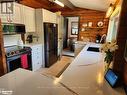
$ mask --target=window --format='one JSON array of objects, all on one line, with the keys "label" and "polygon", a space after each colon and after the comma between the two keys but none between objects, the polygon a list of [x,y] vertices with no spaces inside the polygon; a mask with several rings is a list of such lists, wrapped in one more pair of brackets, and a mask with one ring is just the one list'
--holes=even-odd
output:
[{"label": "window", "polygon": [[78,35],[78,22],[71,22],[71,34],[74,35]]}]

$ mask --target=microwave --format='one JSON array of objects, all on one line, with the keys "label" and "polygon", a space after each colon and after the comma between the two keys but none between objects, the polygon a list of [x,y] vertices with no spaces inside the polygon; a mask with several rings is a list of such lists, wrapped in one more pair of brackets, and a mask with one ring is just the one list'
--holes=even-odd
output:
[{"label": "microwave", "polygon": [[12,24],[2,24],[3,34],[25,34],[26,32],[25,25],[23,24],[16,24],[10,23]]}]

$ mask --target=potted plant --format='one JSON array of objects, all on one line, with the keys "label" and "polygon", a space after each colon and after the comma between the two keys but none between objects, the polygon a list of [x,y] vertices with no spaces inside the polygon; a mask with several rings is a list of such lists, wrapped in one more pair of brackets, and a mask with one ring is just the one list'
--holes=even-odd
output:
[{"label": "potted plant", "polygon": [[103,43],[100,49],[100,51],[105,53],[105,59],[104,57],[105,67],[105,71],[107,71],[110,65],[113,60],[113,57],[114,53],[118,48],[117,42],[113,40],[114,41],[108,42],[107,41],[104,45]]}]

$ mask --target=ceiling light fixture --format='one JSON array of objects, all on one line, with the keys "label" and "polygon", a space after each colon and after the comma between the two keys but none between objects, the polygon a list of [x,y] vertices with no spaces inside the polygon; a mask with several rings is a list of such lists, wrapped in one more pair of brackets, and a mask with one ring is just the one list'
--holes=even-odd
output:
[{"label": "ceiling light fixture", "polygon": [[112,4],[111,3],[106,13],[106,18],[109,18],[113,12],[114,10],[114,5]]},{"label": "ceiling light fixture", "polygon": [[61,6],[62,7],[64,7],[64,4],[61,2],[57,0],[53,0],[53,2]]}]

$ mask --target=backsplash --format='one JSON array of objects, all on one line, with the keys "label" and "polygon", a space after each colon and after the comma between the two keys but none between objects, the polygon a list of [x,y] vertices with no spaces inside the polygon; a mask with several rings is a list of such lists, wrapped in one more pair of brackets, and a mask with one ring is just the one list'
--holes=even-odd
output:
[{"label": "backsplash", "polygon": [[15,35],[4,35],[4,47],[8,46],[17,45],[19,40],[21,40],[21,35],[19,34]]},{"label": "backsplash", "polygon": [[26,33],[25,36],[25,43],[28,44],[30,43],[27,41],[27,39],[28,35],[32,35],[32,39],[33,39],[32,43],[39,43],[39,37],[37,33],[33,32],[29,33]]}]

